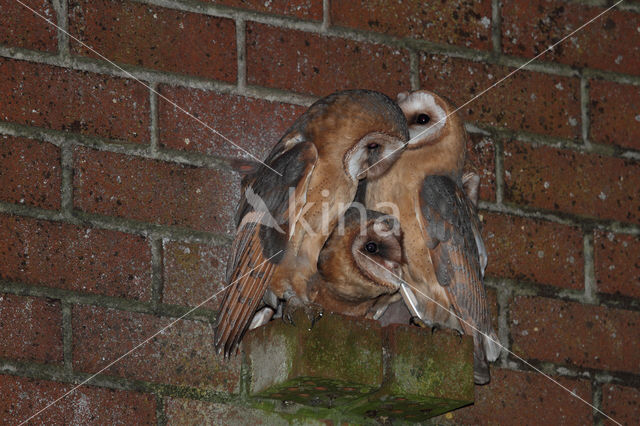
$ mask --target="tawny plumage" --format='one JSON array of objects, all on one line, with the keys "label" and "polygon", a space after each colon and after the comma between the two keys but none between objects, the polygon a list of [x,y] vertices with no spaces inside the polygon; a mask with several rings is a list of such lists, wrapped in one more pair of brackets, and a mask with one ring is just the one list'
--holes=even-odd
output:
[{"label": "tawny plumage", "polygon": [[285,302],[285,319],[296,308],[303,307],[311,317],[319,310],[307,298],[307,283],[317,270],[318,255],[333,228],[354,197],[359,179],[372,179],[382,174],[397,158],[406,144],[408,137],[407,123],[401,111],[393,101],[381,93],[361,89],[333,94],[314,103],[294,124],[276,145],[256,172],[244,177],[242,186],[243,194],[236,218],[237,230],[228,267],[227,280],[231,284],[225,293],[215,337],[217,347],[228,355],[236,348],[256,310],[266,303],[275,308],[281,301]]},{"label": "tawny plumage", "polygon": [[[463,189],[462,170],[464,164],[467,137],[462,123],[449,104],[435,94],[425,91],[420,91],[409,94],[399,94],[399,103],[408,121],[411,137],[407,150],[382,178],[367,183],[366,196],[366,207],[397,215],[404,233],[403,248],[406,259],[403,277],[410,286],[403,285],[401,291],[411,313],[429,325],[443,325],[474,336],[474,375],[476,383],[482,384],[490,381],[487,360],[494,361],[499,355],[499,346],[491,340],[497,338],[491,324],[483,279],[486,255],[480,232],[480,225],[473,204]],[[395,209],[379,204],[383,202],[391,202]],[[462,318],[461,322],[452,312]]]},{"label": "tawny plumage", "polygon": [[383,296],[398,292],[401,284],[401,266],[402,262],[401,231],[398,221],[393,217],[369,210],[350,208],[344,216],[344,226],[338,225],[327,241],[319,256],[318,265],[318,273],[311,279],[308,291],[310,300],[320,305],[326,310],[352,316],[373,318],[376,313],[375,307]]}]

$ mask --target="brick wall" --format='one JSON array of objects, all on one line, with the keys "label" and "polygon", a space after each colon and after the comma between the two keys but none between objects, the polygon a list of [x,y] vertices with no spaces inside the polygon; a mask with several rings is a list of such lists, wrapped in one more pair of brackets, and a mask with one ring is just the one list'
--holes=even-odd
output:
[{"label": "brick wall", "polygon": [[[177,0],[121,1],[99,0],[21,0],[72,35],[56,30],[14,0],[0,0],[0,306],[0,418],[10,423],[23,420],[219,290],[233,230],[231,221],[240,183],[227,161],[250,153],[262,158],[287,126],[317,97],[344,88],[372,88],[393,96],[402,89],[432,88],[460,105],[605,9],[611,1],[467,0],[454,2],[311,0]],[[470,159],[482,176],[481,211],[490,258],[487,283],[499,336],[505,346],[620,422],[633,424],[640,411],[640,3],[629,0],[461,111],[472,137]],[[211,329],[220,299],[213,299],[41,415],[38,423],[179,423],[208,418],[274,423],[294,418],[291,414],[264,414],[246,406],[246,378],[238,361],[223,364],[213,351]],[[476,404],[437,419],[441,423],[503,423],[534,418],[547,423],[607,424],[599,414],[515,358],[504,354],[493,370],[492,384],[476,388]],[[235,142],[235,147],[208,129],[202,121]],[[104,58],[75,42],[76,38],[95,48]]]}]

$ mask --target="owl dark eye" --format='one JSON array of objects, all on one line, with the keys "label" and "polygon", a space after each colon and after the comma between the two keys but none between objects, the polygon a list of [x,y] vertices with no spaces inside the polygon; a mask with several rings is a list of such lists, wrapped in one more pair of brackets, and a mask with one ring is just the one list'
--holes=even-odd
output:
[{"label": "owl dark eye", "polygon": [[365,250],[370,253],[375,253],[378,251],[378,247],[376,243],[374,242],[367,242],[365,246]]},{"label": "owl dark eye", "polygon": [[379,147],[379,144],[377,143],[371,143],[367,145],[367,148],[370,149],[375,149]]},{"label": "owl dark eye", "polygon": [[425,114],[419,114],[416,120],[417,124],[421,124],[421,125],[429,123],[431,119],[429,115]]}]

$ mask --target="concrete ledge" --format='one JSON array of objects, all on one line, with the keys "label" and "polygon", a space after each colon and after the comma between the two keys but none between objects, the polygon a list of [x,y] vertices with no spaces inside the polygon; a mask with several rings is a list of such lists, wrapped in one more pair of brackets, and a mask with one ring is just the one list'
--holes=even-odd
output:
[{"label": "concrete ledge", "polygon": [[251,397],[290,401],[314,407],[334,408],[347,414],[369,417],[386,417],[418,422],[474,402],[472,338],[444,330],[433,333],[427,329],[395,324],[383,328],[376,321],[354,318],[336,314],[327,314],[310,329],[310,322],[300,311],[295,316],[296,327],[277,320],[250,332],[244,337],[243,344],[250,377],[249,392]]}]

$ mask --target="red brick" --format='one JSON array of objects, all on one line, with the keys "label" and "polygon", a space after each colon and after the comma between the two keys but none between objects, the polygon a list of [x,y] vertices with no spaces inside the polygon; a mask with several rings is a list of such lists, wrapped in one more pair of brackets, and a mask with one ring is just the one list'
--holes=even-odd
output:
[{"label": "red brick", "polygon": [[[192,306],[196,306],[217,293],[221,292],[225,286],[225,274],[226,262],[230,253],[230,246],[207,246],[198,244],[169,241],[164,241],[163,245],[164,259],[164,280],[163,303]],[[220,293],[202,306],[217,310],[224,296]]]},{"label": "red brick", "polygon": [[489,137],[478,134],[471,134],[467,146],[467,157],[465,165],[465,171],[472,171],[480,176],[479,199],[491,201],[495,200],[495,148],[493,140]]},{"label": "red brick", "polygon": [[510,202],[531,206],[553,211],[560,211],[588,217],[640,223],[640,193],[636,190],[640,185],[640,163],[635,161],[609,157],[593,154],[583,154],[575,151],[552,148],[543,146],[539,147],[514,141],[504,147],[505,199]]},{"label": "red brick", "polygon": [[[602,384],[602,409],[607,415],[611,417],[619,423],[631,425],[637,422],[640,411],[640,389],[622,386],[607,384]],[[613,422],[606,420],[604,424],[613,425]]]},{"label": "red brick", "polygon": [[397,93],[408,89],[410,85],[409,74],[410,69],[408,53],[404,50],[370,43],[353,41],[292,30],[282,29],[260,24],[248,22],[247,27],[247,82],[251,84],[284,89],[321,96],[343,89],[361,88],[378,90],[394,97]]},{"label": "red brick", "polygon": [[[457,410],[435,419],[435,424],[530,424],[579,425],[592,424],[592,408],[540,374],[499,369],[492,369],[490,385],[475,387],[476,396],[474,405]],[[591,404],[592,400],[590,383],[585,380],[576,380],[557,377],[553,378]]]},{"label": "red brick", "polygon": [[603,293],[616,294],[640,298],[640,237],[636,236],[601,232],[596,231],[594,242],[595,269],[598,291]]},{"label": "red brick", "polygon": [[258,159],[264,159],[270,150],[294,121],[296,117],[305,111],[304,107],[290,104],[268,101],[189,88],[165,86],[160,86],[160,92],[169,99],[229,139],[239,147],[235,146],[177,108],[160,98],[159,107],[159,140],[163,146],[181,150],[194,151],[226,157],[240,157],[251,159],[242,149],[246,150]]},{"label": "red brick", "polygon": [[[225,425],[289,425],[291,423],[275,413],[271,413],[257,409],[250,408],[218,403],[214,403],[176,398],[165,398],[165,411],[168,425],[205,424],[210,424],[213,418],[216,424]],[[306,425],[321,424],[320,422],[315,422],[309,418],[303,418]]]},{"label": "red brick", "polygon": [[[73,0],[69,6],[69,32],[76,37],[112,61],[172,72],[188,74],[232,82],[236,82],[236,40],[235,25],[232,20],[129,2],[105,0]],[[72,52],[85,56],[98,57],[88,49],[71,40]]]},{"label": "red brick", "polygon": [[230,172],[187,166],[83,148],[77,148],[74,155],[75,166],[74,183],[74,199],[75,207],[88,212],[121,217],[167,225],[185,227],[212,232],[231,232],[233,228],[232,218],[234,209],[230,207],[237,204],[239,189],[237,176]]},{"label": "red brick", "polygon": [[25,297],[8,294],[0,294],[0,357],[57,364],[61,363],[63,359],[62,338],[62,314],[59,302],[48,299]]},{"label": "red brick", "polygon": [[486,50],[491,49],[491,0],[467,0],[460,2],[428,2],[408,1],[402,2],[386,0],[360,0],[358,1],[331,1],[331,23],[339,26],[348,27],[377,32],[398,37],[410,37],[445,44],[451,44]]},{"label": "red brick", "polygon": [[582,289],[584,280],[583,235],[579,229],[545,221],[490,213],[483,213],[484,224],[483,237],[488,253],[488,264],[486,273],[488,276],[509,278],[546,284],[564,288]]},{"label": "red brick", "polygon": [[[125,424],[156,425],[155,397],[150,394],[94,387],[83,385],[35,417],[30,424],[47,424],[54,425],[71,424],[75,425],[96,424]],[[69,384],[4,375],[0,375],[0,392],[3,396],[0,400],[0,418],[7,424],[17,424],[32,416],[63,395],[71,390],[74,386]]]},{"label": "red brick", "polygon": [[268,1],[260,0],[203,0],[207,2],[236,8],[292,17],[303,19],[314,20],[318,21],[322,20],[323,11],[322,0],[272,0]]},{"label": "red brick", "polygon": [[579,82],[576,78],[562,77],[522,70],[518,71],[491,89],[480,95],[484,90],[488,89],[516,69],[501,66],[478,63],[462,59],[422,54],[420,62],[420,71],[421,87],[435,91],[451,99],[459,107],[477,96],[479,97],[462,108],[459,113],[465,120],[498,127],[570,138],[578,138],[581,133],[580,127]]},{"label": "red brick", "polygon": [[94,373],[100,370],[164,328],[163,332],[139,347],[106,370],[103,374],[153,382],[198,387],[233,393],[238,392],[240,377],[240,357],[234,357],[226,361],[221,356],[217,356],[214,348],[212,327],[208,324],[189,320],[178,320],[174,325],[169,326],[176,319],[155,317],[151,315],[120,311],[89,306],[75,306],[73,312],[73,358],[74,368],[89,373]]},{"label": "red brick", "polygon": [[89,293],[143,300],[150,300],[150,285],[151,258],[149,244],[144,238],[113,231],[102,230],[32,219],[23,217],[0,215],[0,239],[3,243],[0,247],[0,279],[13,280],[31,284]]},{"label": "red brick", "polygon": [[0,0],[0,6],[5,24],[0,27],[0,44],[23,48],[53,52],[57,50],[57,30],[53,25],[46,23],[45,18],[57,24],[57,17],[51,0],[40,0],[22,1],[29,7],[43,17],[40,17],[26,7],[14,0]]},{"label": "red brick", "polygon": [[640,342],[637,338],[640,334],[640,313],[636,312],[582,304],[539,297],[517,297],[511,305],[511,330],[513,342],[512,349],[515,353],[527,359],[534,359],[568,365],[616,371],[625,371],[637,374],[640,370]]},{"label": "red brick", "polygon": [[603,81],[590,81],[590,105],[589,109],[590,119],[590,137],[595,142],[609,144],[631,149],[640,150],[640,87]]},{"label": "red brick", "polygon": [[[551,60],[577,67],[588,67],[625,73],[640,74],[640,32],[636,31],[640,24],[640,17],[637,13],[611,10],[557,46],[552,53],[545,53],[539,60]],[[508,0],[502,3],[502,45],[505,53],[532,58],[603,12],[607,8],[589,7],[583,4],[567,4],[567,2],[554,0]]]},{"label": "red brick", "polygon": [[61,204],[61,163],[60,150],[54,145],[30,139],[2,136],[0,140],[0,200],[13,203],[24,204],[49,209],[59,209]]},{"label": "red brick", "polygon": [[0,58],[0,91],[3,101],[0,105],[0,120],[15,122],[23,124],[118,139],[125,139],[131,142],[149,142],[149,97],[145,88],[137,82],[131,80],[71,70],[59,67]]}]

